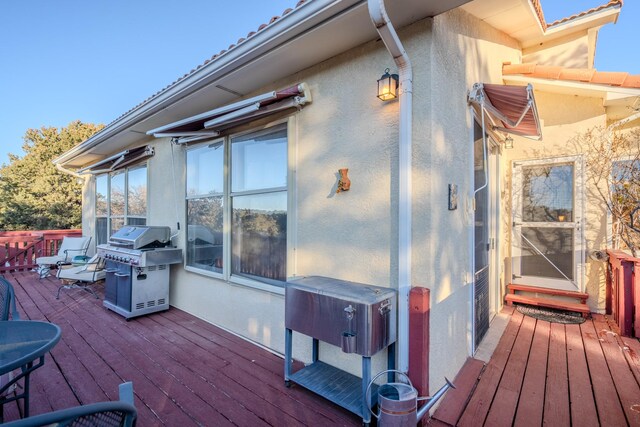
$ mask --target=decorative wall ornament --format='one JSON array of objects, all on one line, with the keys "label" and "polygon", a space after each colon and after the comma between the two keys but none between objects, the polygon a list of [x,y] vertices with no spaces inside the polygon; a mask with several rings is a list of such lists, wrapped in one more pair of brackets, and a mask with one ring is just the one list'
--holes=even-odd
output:
[{"label": "decorative wall ornament", "polygon": [[338,170],[340,177],[339,179],[337,188],[336,193],[339,193],[344,191],[348,191],[350,188],[351,182],[348,176],[347,176],[349,168],[344,168]]},{"label": "decorative wall ornament", "polygon": [[449,192],[448,203],[448,208],[449,210],[453,210],[457,209],[458,199],[458,188],[456,184],[449,184],[448,187]]}]

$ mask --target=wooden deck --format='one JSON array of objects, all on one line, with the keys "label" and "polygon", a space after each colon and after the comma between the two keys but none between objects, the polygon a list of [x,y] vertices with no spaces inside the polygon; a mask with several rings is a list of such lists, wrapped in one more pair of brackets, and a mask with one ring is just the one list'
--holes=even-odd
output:
[{"label": "wooden deck", "polygon": [[446,395],[430,421],[431,426],[457,425],[462,426],[570,426],[640,426],[640,344],[637,339],[620,337],[615,323],[607,317],[595,314],[582,325],[566,325],[538,320],[526,316],[511,307],[504,309],[512,314],[508,325],[488,365],[476,359],[469,359],[454,381],[459,387]]},{"label": "wooden deck", "polygon": [[[184,427],[193,425],[220,426],[361,425],[358,417],[299,387],[285,388],[283,378],[283,359],[242,339],[175,308],[126,321],[120,316],[103,308],[100,301],[81,289],[63,290],[59,301],[54,298],[59,281],[53,277],[38,281],[35,273],[6,274],[15,287],[19,311],[23,319],[43,320],[55,323],[62,328],[62,339],[47,356],[45,365],[34,372],[31,379],[31,415],[88,403],[118,399],[118,383],[133,381],[139,426],[167,425]],[[20,416],[16,403],[5,404],[5,421],[16,419]],[[102,285],[95,288],[102,297]]]}]

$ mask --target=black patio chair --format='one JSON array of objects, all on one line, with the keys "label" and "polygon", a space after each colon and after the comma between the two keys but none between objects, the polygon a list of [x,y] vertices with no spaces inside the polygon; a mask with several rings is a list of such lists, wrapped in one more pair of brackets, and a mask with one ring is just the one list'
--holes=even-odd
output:
[{"label": "black patio chair", "polygon": [[13,288],[11,284],[7,279],[0,275],[0,321],[5,321],[10,319],[15,320],[20,320],[19,314],[16,308],[15,295]]},{"label": "black patio chair", "polygon": [[119,401],[111,402],[101,402],[60,410],[54,412],[33,416],[3,424],[4,427],[40,427],[52,425],[59,426],[68,426],[117,427],[115,426],[131,427],[135,426],[137,417],[137,411],[133,403],[133,387],[131,382],[127,382],[119,385]]},{"label": "black patio chair", "polygon": [[[15,294],[11,283],[4,277],[0,275],[0,321],[16,320],[20,320],[20,317],[16,307]],[[0,422],[2,418],[2,402],[6,400],[9,396],[16,394],[16,390],[18,386],[14,381],[13,371],[8,373],[0,376]]]}]

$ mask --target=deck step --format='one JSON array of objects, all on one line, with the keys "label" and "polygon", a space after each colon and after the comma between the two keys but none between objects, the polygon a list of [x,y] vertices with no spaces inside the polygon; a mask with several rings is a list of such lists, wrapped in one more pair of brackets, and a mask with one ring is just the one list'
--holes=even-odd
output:
[{"label": "deck step", "polygon": [[508,304],[518,303],[530,305],[557,309],[581,313],[586,318],[590,312],[589,307],[585,304],[562,301],[548,298],[532,297],[515,294],[508,294],[504,297]]},{"label": "deck step", "polygon": [[515,294],[516,291],[518,291],[550,295],[557,296],[574,298],[580,301],[584,305],[589,297],[588,293],[564,290],[540,287],[518,284],[508,284],[507,288],[510,294]]}]

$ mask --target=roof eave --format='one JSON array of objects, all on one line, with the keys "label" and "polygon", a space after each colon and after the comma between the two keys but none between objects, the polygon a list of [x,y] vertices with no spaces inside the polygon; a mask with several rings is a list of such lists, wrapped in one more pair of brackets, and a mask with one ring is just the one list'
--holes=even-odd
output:
[{"label": "roof eave", "polygon": [[523,85],[532,83],[537,90],[554,93],[579,95],[590,97],[601,98],[605,106],[614,101],[626,99],[634,99],[640,97],[640,89],[589,83],[584,82],[536,78],[520,75],[504,75],[503,80],[505,84],[514,84]]},{"label": "roof eave", "polygon": [[582,32],[586,33],[589,29],[602,27],[604,25],[611,23],[616,24],[621,10],[621,4],[613,4],[605,8],[582,16],[559,23],[548,25],[545,29],[541,27],[541,35],[526,40],[521,40],[523,49],[529,48],[567,35]]},{"label": "roof eave", "polygon": [[221,55],[178,82],[167,87],[132,109],[108,125],[95,135],[53,160],[54,164],[64,165],[80,155],[124,131],[140,121],[167,107],[177,99],[187,96],[241,65],[259,57],[272,46],[280,44],[282,39],[299,34],[307,28],[314,25],[314,18],[324,15],[333,15],[366,0],[314,0],[294,9],[289,13],[255,34],[241,44]]}]

